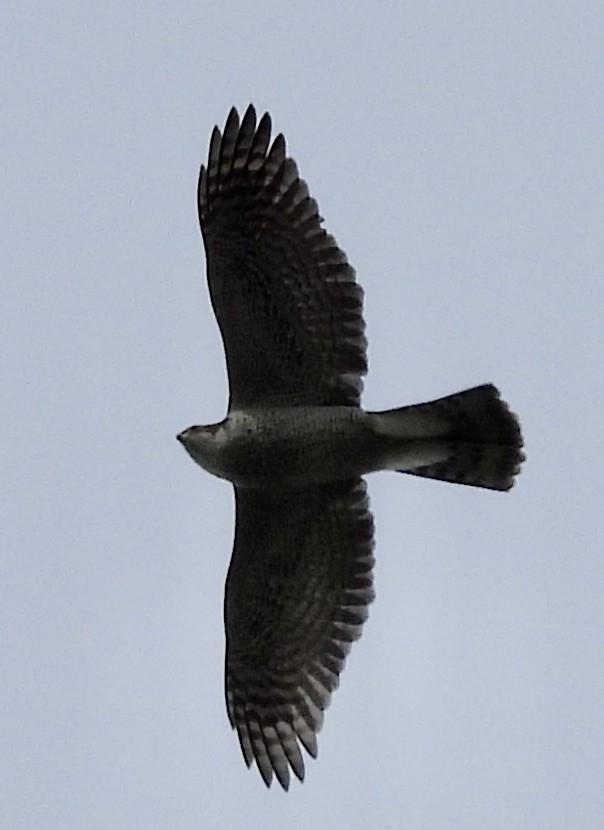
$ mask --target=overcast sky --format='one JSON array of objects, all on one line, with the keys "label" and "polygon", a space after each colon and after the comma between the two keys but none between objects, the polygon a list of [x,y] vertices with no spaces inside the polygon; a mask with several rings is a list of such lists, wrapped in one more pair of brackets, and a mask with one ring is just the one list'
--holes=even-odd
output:
[{"label": "overcast sky", "polygon": [[[49,830],[200,830],[204,828],[400,828],[412,830],[599,830],[603,825],[604,698],[602,508],[604,188],[604,8],[600,2],[176,2],[5,3],[0,38],[3,91],[0,366],[2,394],[0,668],[0,825]],[[365,290],[370,366],[364,402],[370,410],[426,400],[483,382],[494,382],[521,418],[529,460],[509,495],[384,473],[369,478],[376,523],[376,598],[361,640],[353,649],[303,784],[267,791],[256,771],[247,771],[224,711],[222,599],[233,534],[232,488],[195,466],[173,437],[187,425],[221,420],[228,393],[222,345],[209,303],[195,201],[196,175],[213,125],[250,102],[271,114]]]}]

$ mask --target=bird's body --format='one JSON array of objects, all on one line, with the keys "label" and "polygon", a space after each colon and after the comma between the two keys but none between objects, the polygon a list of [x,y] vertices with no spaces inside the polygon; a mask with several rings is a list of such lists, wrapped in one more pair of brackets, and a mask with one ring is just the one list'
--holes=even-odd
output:
[{"label": "bird's body", "polygon": [[177,436],[192,458],[209,472],[234,483],[237,513],[234,549],[227,579],[225,602],[227,710],[248,765],[255,761],[267,785],[275,774],[284,788],[289,785],[290,769],[302,780],[305,771],[299,744],[315,757],[316,737],[351,644],[359,636],[372,598],[373,526],[363,475],[385,469],[497,490],[509,490],[522,460],[520,427],[493,385],[478,386],[431,402],[380,412],[366,412],[360,407],[361,379],[367,368],[361,289],[343,252],[321,226],[317,207],[279,135],[270,147],[270,119],[266,113],[259,123],[251,106],[240,123],[236,110],[230,112],[223,135],[214,128],[207,167],[202,167],[199,186],[200,221],[206,248],[210,293],[225,345],[231,400],[226,418],[216,425],[191,427]]},{"label": "bird's body", "polygon": [[273,409],[252,409],[231,411],[226,419],[214,427],[198,429],[182,437],[189,452],[200,465],[210,472],[240,487],[282,490],[303,487],[362,475],[378,468],[371,463],[377,456],[379,437],[374,434],[369,414],[357,407],[312,407],[308,406]]},{"label": "bird's body", "polygon": [[[358,477],[375,471],[389,469],[412,473],[437,463],[446,463],[451,457],[452,437],[460,438],[460,425],[453,423],[446,410],[458,396],[451,396],[442,400],[380,413],[365,412],[361,407],[342,406],[324,407],[314,406],[233,409],[222,422],[216,425],[192,427],[180,434],[179,438],[195,461],[214,475],[228,480],[238,487],[282,491]],[[470,422],[470,430],[486,429],[489,408],[495,414],[495,427],[506,432],[514,420],[501,403],[493,386],[484,386],[461,393],[467,402],[472,397],[481,404],[480,413],[486,420],[478,424]],[[500,465],[485,473],[491,487],[504,490],[507,480],[500,481]],[[465,467],[468,473],[474,469],[468,457]]]}]

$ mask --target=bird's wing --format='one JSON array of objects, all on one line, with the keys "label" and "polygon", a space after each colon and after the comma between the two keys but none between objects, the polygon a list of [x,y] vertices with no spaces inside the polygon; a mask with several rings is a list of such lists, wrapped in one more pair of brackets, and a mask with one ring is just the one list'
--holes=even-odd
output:
[{"label": "bird's wing", "polygon": [[333,238],[322,229],[316,201],[309,196],[307,185],[299,178],[296,163],[287,156],[284,136],[278,135],[270,146],[271,120],[266,113],[257,125],[255,109],[249,106],[240,125],[238,112],[232,108],[222,134],[215,126],[211,139],[207,167],[201,167],[198,191],[199,216],[206,250],[208,280],[213,307],[221,330],[226,354],[232,408],[254,405],[358,405],[367,366],[362,305],[363,291],[355,280],[355,272]]},{"label": "bird's wing", "polygon": [[236,526],[234,550],[227,578],[225,598],[226,658],[226,699],[230,723],[237,732],[247,766],[255,760],[266,785],[270,785],[274,773],[285,790],[289,786],[290,768],[301,781],[305,771],[300,744],[315,758],[317,751],[316,737],[352,641],[358,638],[372,598],[373,522],[362,478],[278,495],[236,488]]}]

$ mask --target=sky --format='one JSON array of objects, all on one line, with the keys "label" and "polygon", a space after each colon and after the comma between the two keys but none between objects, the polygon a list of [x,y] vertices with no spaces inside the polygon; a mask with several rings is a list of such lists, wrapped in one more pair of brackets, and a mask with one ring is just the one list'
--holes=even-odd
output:
[{"label": "sky", "polygon": [[[9,828],[112,830],[266,827],[439,830],[589,830],[603,827],[604,693],[602,511],[604,187],[604,8],[600,2],[332,2],[19,3],[8,1],[3,11],[0,51],[3,111],[0,315],[1,444],[0,579],[0,825]],[[212,127],[249,103],[270,112],[340,245],[347,253],[364,288],[370,366],[363,405],[375,410],[428,400],[484,382],[494,382],[522,421],[528,459],[511,493],[494,493],[389,473],[371,475],[368,486],[376,522],[376,601],[335,694],[304,784],[266,790],[257,772],[246,770],[224,709],[222,599],[233,534],[232,488],[195,466],[173,437],[189,424],[219,422],[226,412],[227,386],[222,346],[208,297],[195,201],[196,179]]]}]

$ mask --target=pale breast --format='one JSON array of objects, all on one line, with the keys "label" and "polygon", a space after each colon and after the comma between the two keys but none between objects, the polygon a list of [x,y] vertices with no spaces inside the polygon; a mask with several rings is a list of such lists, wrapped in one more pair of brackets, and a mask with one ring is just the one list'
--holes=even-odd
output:
[{"label": "pale breast", "polygon": [[352,478],[374,469],[371,464],[377,442],[366,414],[356,407],[298,407],[285,409],[265,410],[232,411],[224,423],[223,432],[215,435],[226,478],[239,486],[252,487],[299,487],[322,482]]}]

